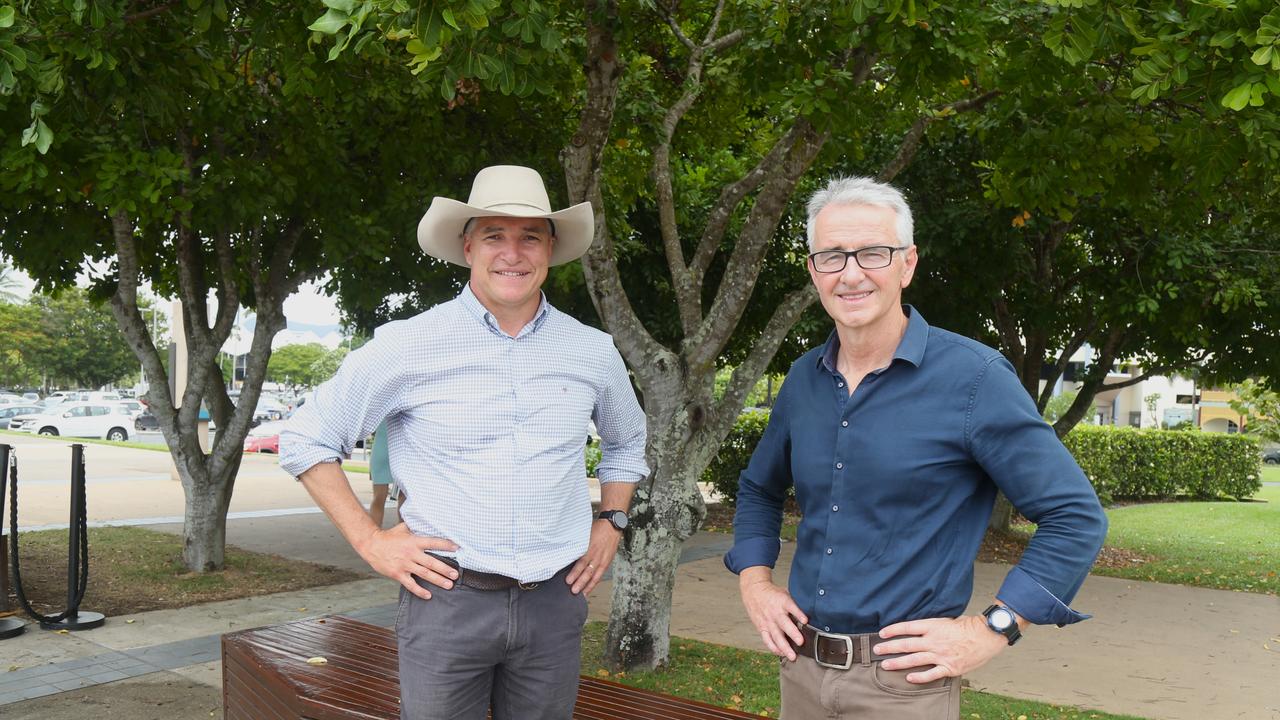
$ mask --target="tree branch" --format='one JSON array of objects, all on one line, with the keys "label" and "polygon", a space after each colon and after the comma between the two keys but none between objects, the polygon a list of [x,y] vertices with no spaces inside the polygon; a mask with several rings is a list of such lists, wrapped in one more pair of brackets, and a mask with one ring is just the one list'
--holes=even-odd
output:
[{"label": "tree branch", "polygon": [[919,117],[905,135],[895,155],[875,177],[879,182],[890,182],[911,163],[919,149],[928,126],[943,117],[980,108],[992,99],[1000,95],[1000,91],[990,91],[979,96],[954,102],[927,112]]}]

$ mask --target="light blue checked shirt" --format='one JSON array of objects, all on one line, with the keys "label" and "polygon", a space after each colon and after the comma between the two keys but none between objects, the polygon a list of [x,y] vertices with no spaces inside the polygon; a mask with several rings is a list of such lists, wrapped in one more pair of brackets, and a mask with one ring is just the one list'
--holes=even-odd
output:
[{"label": "light blue checked shirt", "polygon": [[534,319],[513,338],[504,332],[467,286],[460,295],[415,317],[381,326],[368,344],[349,355],[333,379],[320,386],[313,397],[294,414],[281,434],[280,466],[297,477],[316,464],[345,455],[385,419],[393,474],[408,496],[401,515],[413,534],[450,539],[458,545],[457,559],[464,568],[502,574],[526,583],[544,580],[586,553],[593,518],[583,456],[590,419],[596,422],[603,455],[596,472],[600,482],[637,482],[649,474],[645,461],[646,425],[622,360],[609,335],[580,323],[542,300]]}]

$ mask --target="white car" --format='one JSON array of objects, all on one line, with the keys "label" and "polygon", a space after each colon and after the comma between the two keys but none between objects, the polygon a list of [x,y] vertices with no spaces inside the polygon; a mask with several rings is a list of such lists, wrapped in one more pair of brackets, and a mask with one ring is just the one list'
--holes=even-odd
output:
[{"label": "white car", "polygon": [[71,403],[61,404],[49,412],[37,415],[18,416],[11,421],[8,429],[51,436],[85,437],[102,438],[115,441],[127,441],[133,421],[127,407],[111,402],[97,403]]}]

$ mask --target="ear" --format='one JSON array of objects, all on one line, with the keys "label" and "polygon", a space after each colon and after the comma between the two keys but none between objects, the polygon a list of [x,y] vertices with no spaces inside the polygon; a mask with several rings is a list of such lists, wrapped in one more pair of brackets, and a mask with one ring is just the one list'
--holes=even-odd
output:
[{"label": "ear", "polygon": [[472,259],[471,254],[472,244],[469,236],[463,236],[463,248],[464,258],[469,266],[472,265]]},{"label": "ear", "polygon": [[901,281],[900,287],[904,289],[908,287],[912,280],[918,261],[917,248],[914,244],[903,252],[904,258],[904,270]]}]

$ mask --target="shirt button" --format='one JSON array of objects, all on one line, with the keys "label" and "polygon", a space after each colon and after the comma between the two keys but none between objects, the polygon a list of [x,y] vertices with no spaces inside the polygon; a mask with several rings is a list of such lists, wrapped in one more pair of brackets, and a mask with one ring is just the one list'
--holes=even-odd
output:
[{"label": "shirt button", "polygon": [[836,468],[838,469],[842,469],[843,467],[843,463],[838,462],[837,464],[836,462]]},{"label": "shirt button", "polygon": [[830,556],[833,552],[833,548],[828,547],[826,550],[826,554]]},{"label": "shirt button", "polygon": [[825,594],[825,589],[819,589],[818,593],[820,596],[824,596]]},{"label": "shirt button", "polygon": [[839,508],[839,506],[837,505],[833,505],[832,507],[832,511],[834,512],[838,512]]},{"label": "shirt button", "polygon": [[824,632],[830,632],[830,627],[828,626],[824,626]]},{"label": "shirt button", "polygon": [[838,382],[838,387],[844,388],[844,382]]},{"label": "shirt button", "polygon": [[842,427],[846,427],[849,425],[848,421],[842,421]]}]

